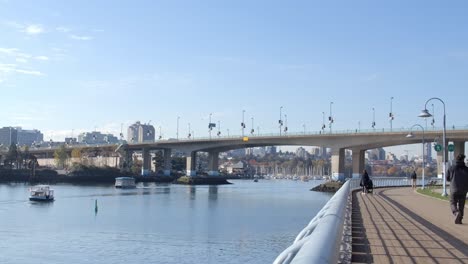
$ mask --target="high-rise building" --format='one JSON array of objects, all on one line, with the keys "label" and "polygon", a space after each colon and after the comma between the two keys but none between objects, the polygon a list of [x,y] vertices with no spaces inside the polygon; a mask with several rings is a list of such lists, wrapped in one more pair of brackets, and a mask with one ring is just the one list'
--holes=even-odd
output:
[{"label": "high-rise building", "polygon": [[78,135],[78,143],[91,144],[114,144],[119,142],[118,138],[111,134],[101,134],[101,133],[97,131],[92,131],[94,132],[85,132]]},{"label": "high-rise building", "polygon": [[12,127],[2,127],[4,128],[0,128],[0,144],[2,144],[4,146],[8,147],[12,144],[17,144],[18,142],[18,136],[16,128]]},{"label": "high-rise building", "polygon": [[127,139],[128,143],[139,143],[151,141],[154,141],[155,137],[155,130],[153,126],[148,124],[141,124],[139,120],[135,123],[128,127]]},{"label": "high-rise building", "polygon": [[304,159],[306,159],[308,154],[308,152],[302,147],[300,147],[296,149],[296,153],[295,153],[297,157]]},{"label": "high-rise building", "polygon": [[34,143],[39,143],[43,141],[43,135],[40,131],[36,129],[30,130],[24,130],[20,127],[16,127],[17,133],[17,142],[20,146],[25,145],[30,146]]},{"label": "high-rise building", "polygon": [[425,143],[425,153],[427,162],[433,161],[432,160],[432,144],[430,143]]},{"label": "high-rise building", "polygon": [[265,147],[265,150],[266,154],[274,154],[278,151],[277,150],[276,146],[269,146]]}]

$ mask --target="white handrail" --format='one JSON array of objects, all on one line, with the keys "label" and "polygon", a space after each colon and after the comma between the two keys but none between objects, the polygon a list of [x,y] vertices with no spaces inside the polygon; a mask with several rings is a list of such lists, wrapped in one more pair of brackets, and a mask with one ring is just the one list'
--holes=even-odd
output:
[{"label": "white handrail", "polygon": [[[346,208],[348,199],[354,190],[360,189],[360,179],[349,179],[342,186],[308,224],[297,236],[292,245],[279,254],[273,263],[278,264],[332,263],[334,264],[339,261],[340,253],[340,246],[343,240],[343,229],[346,216]],[[379,187],[398,187],[411,185],[411,180],[403,177],[372,177],[373,184],[374,188]],[[418,180],[418,186],[422,182]]]}]

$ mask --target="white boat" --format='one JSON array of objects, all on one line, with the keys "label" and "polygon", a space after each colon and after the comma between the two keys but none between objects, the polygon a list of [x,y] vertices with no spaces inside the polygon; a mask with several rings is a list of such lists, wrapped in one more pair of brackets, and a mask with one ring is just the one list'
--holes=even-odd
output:
[{"label": "white boat", "polygon": [[49,185],[38,185],[34,186],[29,189],[30,193],[29,201],[43,201],[45,202],[50,201],[54,201],[54,191],[52,188],[51,190]]},{"label": "white boat", "polygon": [[136,188],[135,179],[136,178],[130,177],[118,177],[116,178],[115,179],[115,188]]}]

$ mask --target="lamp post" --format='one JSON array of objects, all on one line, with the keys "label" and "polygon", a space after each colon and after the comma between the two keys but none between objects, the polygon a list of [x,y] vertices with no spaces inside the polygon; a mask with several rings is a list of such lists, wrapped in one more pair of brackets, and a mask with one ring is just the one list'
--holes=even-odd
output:
[{"label": "lamp post", "polygon": [[190,139],[192,135],[191,132],[191,125],[192,124],[188,123],[188,137],[187,135],[188,139]]},{"label": "lamp post", "polygon": [[284,133],[286,136],[287,130],[288,132],[287,121],[287,116],[285,113],[284,117],[285,115],[285,122]]},{"label": "lamp post", "polygon": [[177,141],[179,138],[179,122],[180,116],[177,116],[177,124],[176,137]]},{"label": "lamp post", "polygon": [[210,113],[209,116],[209,127],[208,125],[209,131],[209,138],[211,139],[212,124],[211,121],[212,113]]},{"label": "lamp post", "polygon": [[250,132],[253,137],[255,131],[254,128],[254,117],[251,117],[251,121],[252,125],[251,130]]},{"label": "lamp post", "polygon": [[372,127],[374,130],[375,132],[375,124],[376,126],[375,119],[375,109],[373,106],[372,110],[373,112],[373,116]]},{"label": "lamp post", "polygon": [[227,134],[229,138],[230,136],[229,129],[227,129]]},{"label": "lamp post", "polygon": [[431,122],[432,130],[436,129],[435,128],[435,117],[434,108],[434,104],[430,104],[432,105],[432,120]]},{"label": "lamp post", "polygon": [[217,136],[220,137],[221,135],[221,127],[219,119],[218,122],[218,129]]},{"label": "lamp post", "polygon": [[389,115],[390,127],[390,131],[392,131],[392,122],[394,118],[394,116],[392,110],[392,102],[394,98],[395,97],[391,97],[390,100],[390,111]]},{"label": "lamp post", "polygon": [[424,128],[420,125],[418,124],[414,124],[410,129],[410,130],[409,134],[405,137],[410,138],[414,137],[414,135],[412,133],[412,129],[417,126],[418,127],[420,127],[422,131],[422,154],[423,158],[422,163],[422,189],[426,188],[425,187],[425,137],[424,132],[425,132]]},{"label": "lamp post", "polygon": [[325,125],[325,114],[326,113],[322,112],[322,119],[323,119],[322,123],[322,127],[321,128],[323,134],[324,132],[324,130],[326,126]]},{"label": "lamp post", "polygon": [[330,133],[332,133],[332,123],[334,122],[332,114],[332,108],[333,102],[330,102],[330,110],[329,123]]},{"label": "lamp post", "polygon": [[441,195],[443,196],[447,196],[446,185],[446,179],[445,175],[446,171],[446,119],[445,104],[443,100],[439,98],[435,97],[428,99],[425,104],[424,110],[419,114],[419,117],[427,118],[433,116],[428,112],[427,107],[427,103],[432,100],[439,100],[443,105],[443,144],[442,148],[443,154],[442,174],[443,182],[443,190]]},{"label": "lamp post", "polygon": [[242,110],[242,121],[241,125],[242,129],[242,137],[244,137],[244,130],[246,126],[245,125],[244,119],[245,111],[246,110]]},{"label": "lamp post", "polygon": [[159,127],[159,140],[163,139],[162,138],[162,129],[160,125]]},{"label": "lamp post", "polygon": [[278,122],[279,122],[279,135],[281,136],[283,122],[282,119],[282,110],[283,106],[281,106],[280,109],[280,118]]},{"label": "lamp post", "polygon": [[303,124],[303,133],[305,136],[306,132],[306,126],[307,125]]}]

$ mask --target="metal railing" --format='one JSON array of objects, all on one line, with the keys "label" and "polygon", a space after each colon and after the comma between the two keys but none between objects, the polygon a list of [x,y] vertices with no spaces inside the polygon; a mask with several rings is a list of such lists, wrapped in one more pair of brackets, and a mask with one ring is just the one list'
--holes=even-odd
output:
[{"label": "metal railing", "polygon": [[[346,217],[346,208],[349,197],[354,190],[360,189],[360,179],[349,179],[344,184],[325,205],[309,223],[297,236],[292,245],[279,254],[273,263],[280,264],[333,263],[338,263],[340,256],[340,249],[343,238],[343,230]],[[374,188],[383,187],[398,187],[411,185],[411,179],[400,177],[372,177],[373,184]],[[438,184],[442,180],[433,178],[424,180],[426,184],[431,183]],[[418,179],[416,184],[421,185],[422,180]]]}]

